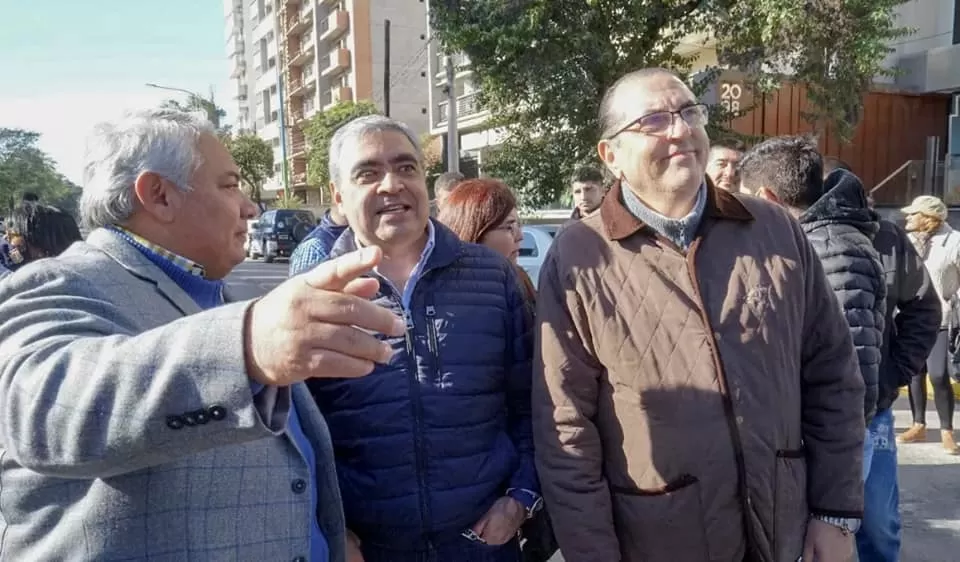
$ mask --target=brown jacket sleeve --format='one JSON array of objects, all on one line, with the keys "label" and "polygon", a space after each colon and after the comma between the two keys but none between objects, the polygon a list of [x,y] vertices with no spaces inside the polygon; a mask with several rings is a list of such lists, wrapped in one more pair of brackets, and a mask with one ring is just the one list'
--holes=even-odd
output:
[{"label": "brown jacket sleeve", "polygon": [[862,465],[865,428],[863,415],[864,385],[847,322],[828,283],[822,266],[812,247],[798,227],[796,233],[804,261],[806,308],[803,320],[801,370],[802,429],[807,461],[807,500],[812,514],[862,518],[863,504]]},{"label": "brown jacket sleeve", "polygon": [[591,336],[580,299],[564,274],[558,271],[555,248],[548,255],[541,270],[537,315],[539,325],[532,395],[535,452],[542,491],[561,550],[566,560],[581,562],[616,562],[620,560],[620,551],[614,527],[610,494],[602,468],[602,447],[598,429],[592,421],[597,410],[598,390],[603,367],[590,351]]}]

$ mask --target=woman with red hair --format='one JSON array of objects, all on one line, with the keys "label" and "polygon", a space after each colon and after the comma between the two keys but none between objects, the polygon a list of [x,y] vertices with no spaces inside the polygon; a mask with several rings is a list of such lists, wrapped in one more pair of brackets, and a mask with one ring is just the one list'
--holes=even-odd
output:
[{"label": "woman with red hair", "polygon": [[[496,251],[516,265],[523,236],[521,224],[518,216],[516,198],[508,186],[501,181],[489,178],[464,180],[448,195],[437,219],[453,231],[463,241],[484,245]],[[529,277],[523,269],[517,266],[518,274],[529,304],[533,306],[535,302],[535,289]]]}]

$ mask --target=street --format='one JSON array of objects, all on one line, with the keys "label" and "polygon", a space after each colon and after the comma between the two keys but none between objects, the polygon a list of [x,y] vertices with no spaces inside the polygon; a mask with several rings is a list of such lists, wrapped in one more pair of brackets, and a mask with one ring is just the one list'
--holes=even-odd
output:
[{"label": "street", "polygon": [[288,268],[288,262],[283,260],[268,264],[261,261],[255,261],[248,259],[237,267],[227,278],[227,283],[230,288],[232,298],[239,300],[251,299],[262,295],[279,284],[287,278]]},{"label": "street", "polygon": [[[903,533],[902,562],[945,562],[960,560],[960,457],[943,454],[939,441],[939,430],[931,398],[928,408],[928,443],[899,446],[899,476]],[[237,298],[244,299],[259,296],[286,279],[288,264],[284,261],[268,264],[248,260],[239,266],[227,279]],[[898,434],[908,428],[912,421],[905,393],[894,406]],[[960,429],[960,415],[956,415],[954,425]],[[563,562],[558,555],[552,562]]]}]

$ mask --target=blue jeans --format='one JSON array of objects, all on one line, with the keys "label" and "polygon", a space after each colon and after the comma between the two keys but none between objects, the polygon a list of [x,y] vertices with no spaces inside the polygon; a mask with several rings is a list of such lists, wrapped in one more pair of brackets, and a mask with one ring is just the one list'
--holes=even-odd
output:
[{"label": "blue jeans", "polygon": [[519,542],[516,538],[501,546],[489,546],[485,544],[470,541],[464,537],[450,542],[439,544],[427,551],[393,551],[362,543],[362,551],[365,562],[521,562],[521,554]]},{"label": "blue jeans", "polygon": [[899,491],[897,479],[897,453],[892,410],[888,409],[877,412],[868,429],[873,450],[869,464],[865,456],[864,466],[867,472],[864,493],[864,518],[861,528],[856,536],[857,548],[860,562],[895,562],[899,560],[901,523],[899,509]]}]

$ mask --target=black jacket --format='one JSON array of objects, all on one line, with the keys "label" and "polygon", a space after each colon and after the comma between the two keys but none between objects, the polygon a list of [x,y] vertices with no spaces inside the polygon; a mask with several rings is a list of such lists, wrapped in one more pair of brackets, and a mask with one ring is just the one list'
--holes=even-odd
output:
[{"label": "black jacket", "polygon": [[917,253],[904,230],[899,226],[889,221],[881,220],[879,231],[874,239],[873,244],[880,257],[886,278],[887,293],[881,364],[877,410],[889,409],[898,396],[899,388],[909,383],[912,377],[922,372],[927,358],[934,344],[941,322],[941,304],[922,259]]},{"label": "black jacket", "polygon": [[824,270],[842,308],[849,325],[865,386],[864,414],[868,424],[876,410],[886,301],[886,283],[880,260],[872,242],[879,229],[878,216],[869,208],[861,183],[855,175],[844,170],[836,170],[825,179],[824,195],[799,217],[801,225],[821,260]]}]

